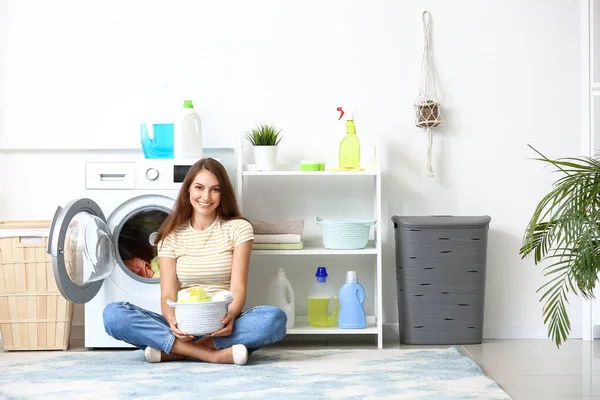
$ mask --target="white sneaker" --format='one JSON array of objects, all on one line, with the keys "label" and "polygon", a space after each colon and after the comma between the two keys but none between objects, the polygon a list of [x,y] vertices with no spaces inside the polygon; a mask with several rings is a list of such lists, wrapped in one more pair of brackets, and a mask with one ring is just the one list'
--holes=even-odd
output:
[{"label": "white sneaker", "polygon": [[144,351],[144,355],[147,362],[152,363],[157,363],[161,362],[161,350],[148,346],[147,346]]},{"label": "white sneaker", "polygon": [[[243,365],[247,362],[248,358],[248,352],[246,347],[242,344],[237,344],[232,346],[232,354],[233,356],[234,364],[239,365]],[[160,353],[159,351],[159,355],[160,357]]]}]

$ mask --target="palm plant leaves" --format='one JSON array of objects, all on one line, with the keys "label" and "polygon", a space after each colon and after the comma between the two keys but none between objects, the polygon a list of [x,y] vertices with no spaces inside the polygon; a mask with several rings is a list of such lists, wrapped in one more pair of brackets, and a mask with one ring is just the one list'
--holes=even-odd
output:
[{"label": "palm plant leaves", "polygon": [[282,137],[280,137],[281,129],[278,130],[274,125],[262,124],[248,132],[245,135],[248,141],[254,146],[274,146],[278,145]]},{"label": "palm plant leaves", "polygon": [[566,309],[569,291],[580,294],[585,298],[590,299],[594,297],[593,293],[598,277],[600,266],[600,230],[599,226],[600,198],[600,162],[594,158],[584,157],[553,160],[546,157],[534,148],[530,146],[540,156],[537,160],[553,165],[563,176],[554,183],[551,191],[544,196],[536,208],[525,232],[520,253],[523,258],[533,254],[535,265],[546,259],[552,263],[543,269],[544,275],[551,279],[536,291],[544,293],[539,301],[544,301],[544,323],[548,325],[548,333],[558,346],[567,339],[571,326]]}]

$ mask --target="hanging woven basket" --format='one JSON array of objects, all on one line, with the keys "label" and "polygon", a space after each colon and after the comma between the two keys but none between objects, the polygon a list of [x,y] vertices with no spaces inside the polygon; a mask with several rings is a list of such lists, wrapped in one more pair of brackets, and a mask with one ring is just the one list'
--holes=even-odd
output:
[{"label": "hanging woven basket", "polygon": [[422,15],[424,38],[424,46],[421,69],[420,86],[418,94],[414,104],[416,115],[415,124],[418,128],[427,129],[428,141],[427,168],[429,177],[433,177],[432,156],[433,137],[432,128],[436,127],[444,122],[441,111],[441,106],[437,94],[434,75],[434,70],[430,42],[431,16],[428,11],[424,11]]},{"label": "hanging woven basket", "polygon": [[427,101],[419,104],[415,104],[416,112],[416,126],[420,128],[427,128],[434,127],[440,125],[443,121],[440,111],[440,103],[433,101]]}]

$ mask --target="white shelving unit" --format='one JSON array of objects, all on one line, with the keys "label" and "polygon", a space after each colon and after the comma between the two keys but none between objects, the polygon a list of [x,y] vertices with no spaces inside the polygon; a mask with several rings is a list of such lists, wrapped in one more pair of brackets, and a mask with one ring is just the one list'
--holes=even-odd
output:
[{"label": "white shelving unit", "polygon": [[[289,166],[281,166],[285,170],[263,172],[254,170],[253,165],[244,163],[242,146],[238,152],[237,199],[243,215],[251,220],[257,218],[247,211],[252,201],[262,201],[254,196],[245,197],[245,189],[257,183],[266,184],[263,180],[277,180],[276,185],[283,186],[280,190],[286,190],[285,185],[295,186],[295,178],[302,179],[302,184],[308,186],[306,192],[301,195],[307,199],[318,194],[311,192],[310,187],[311,183],[327,184],[341,181],[349,185],[369,183],[374,189],[372,194],[374,207],[372,217],[376,221],[373,238],[369,242],[366,248],[357,250],[331,250],[325,248],[319,238],[315,240],[305,240],[303,250],[252,250],[252,269],[261,264],[261,260],[279,257],[284,259],[289,257],[321,256],[326,259],[330,257],[354,259],[358,256],[365,256],[369,261],[368,266],[373,275],[373,287],[365,287],[368,296],[372,295],[374,310],[367,317],[367,327],[363,329],[317,328],[309,327],[307,315],[296,315],[294,327],[287,331],[287,335],[372,335],[376,337],[378,348],[382,348],[383,344],[382,281],[382,249],[380,236],[381,228],[381,173],[378,167],[371,168],[364,171],[305,171],[295,170]],[[315,216],[306,214],[304,220],[311,220]],[[303,301],[296,296],[296,304]],[[293,287],[295,282],[290,279]],[[285,180],[280,179],[285,176]]]},{"label": "white shelving unit", "polygon": [[367,316],[367,327],[364,329],[351,329],[329,328],[316,328],[310,327],[307,316],[296,316],[294,327],[288,330],[287,334],[306,335],[315,335],[324,334],[328,335],[337,334],[341,335],[346,334],[358,335],[356,334],[377,335],[379,332],[379,327],[377,326],[377,322],[374,316]]},{"label": "white shelving unit", "polygon": [[292,255],[296,256],[307,255],[344,255],[379,254],[374,240],[370,240],[366,248],[357,250],[334,250],[325,248],[322,243],[307,241],[304,242],[304,248],[301,250],[253,250],[252,255]]}]

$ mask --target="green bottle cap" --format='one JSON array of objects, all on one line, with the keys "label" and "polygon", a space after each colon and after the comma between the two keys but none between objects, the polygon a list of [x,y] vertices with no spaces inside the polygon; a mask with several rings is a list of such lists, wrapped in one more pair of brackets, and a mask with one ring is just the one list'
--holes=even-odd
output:
[{"label": "green bottle cap", "polygon": [[184,108],[193,108],[193,105],[192,100],[184,100]]}]

